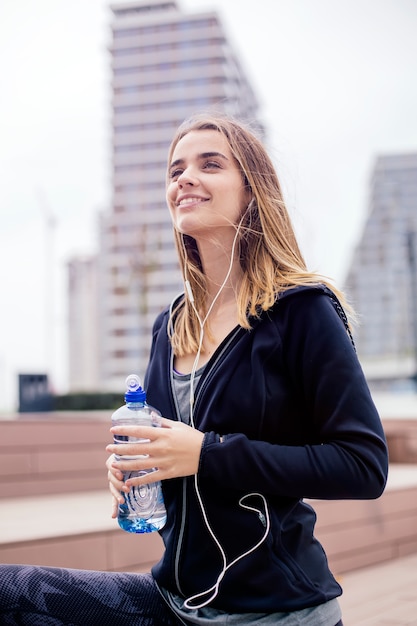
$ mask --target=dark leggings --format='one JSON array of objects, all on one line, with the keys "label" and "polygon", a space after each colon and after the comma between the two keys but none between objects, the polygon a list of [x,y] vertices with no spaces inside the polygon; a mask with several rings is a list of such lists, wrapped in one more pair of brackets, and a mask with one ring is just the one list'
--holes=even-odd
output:
[{"label": "dark leggings", "polygon": [[[0,625],[5,626],[17,625],[23,626],[177,626],[184,623],[172,613],[160,594],[152,576],[148,574],[90,571],[36,566],[14,565],[0,565]],[[334,626],[343,626],[341,621]]]},{"label": "dark leggings", "polygon": [[151,575],[145,574],[104,572],[18,565],[0,565],[0,625],[43,626],[166,626],[177,626],[182,623],[170,610],[161,596]]}]

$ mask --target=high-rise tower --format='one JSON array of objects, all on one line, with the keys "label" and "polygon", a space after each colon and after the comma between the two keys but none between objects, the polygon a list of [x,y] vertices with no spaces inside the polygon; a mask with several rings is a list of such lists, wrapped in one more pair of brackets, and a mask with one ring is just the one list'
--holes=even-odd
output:
[{"label": "high-rise tower", "polygon": [[365,373],[369,372],[369,378],[378,378],[388,388],[394,379],[403,381],[416,372],[417,338],[417,154],[384,155],[377,159],[371,182],[370,208],[362,236],[354,254],[346,282],[346,290],[359,314],[360,323],[355,334],[358,351],[364,363]]},{"label": "high-rise tower", "polygon": [[100,377],[103,386],[108,389],[121,389],[125,376],[133,371],[143,375],[149,353],[152,324],[156,315],[183,288],[178,268],[171,223],[165,200],[165,178],[167,151],[175,129],[189,115],[213,108],[256,123],[257,100],[228,42],[218,17],[214,12],[184,14],[175,1],[149,0],[112,6],[113,16],[112,66],[113,116],[113,195],[111,212],[101,217],[98,265],[98,321]]}]

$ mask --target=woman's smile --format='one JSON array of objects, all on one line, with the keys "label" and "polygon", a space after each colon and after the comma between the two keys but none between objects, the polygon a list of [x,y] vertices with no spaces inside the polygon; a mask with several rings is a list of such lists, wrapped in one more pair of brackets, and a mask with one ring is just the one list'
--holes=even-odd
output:
[{"label": "woman's smile", "polygon": [[201,203],[206,201],[209,199],[194,195],[182,195],[184,196],[180,196],[177,200],[177,206],[180,207],[188,206]]}]

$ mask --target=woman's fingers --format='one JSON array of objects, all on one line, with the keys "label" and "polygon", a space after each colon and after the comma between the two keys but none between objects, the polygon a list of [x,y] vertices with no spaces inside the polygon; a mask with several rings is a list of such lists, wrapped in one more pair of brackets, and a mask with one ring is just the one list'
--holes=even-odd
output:
[{"label": "woman's fingers", "polygon": [[118,507],[119,503],[117,499],[113,496],[112,501],[111,517],[114,519],[117,518],[118,514]]},{"label": "woman's fingers", "polygon": [[128,493],[130,491],[130,487],[123,482],[123,472],[119,469],[113,467],[114,455],[111,455],[106,461],[106,466],[108,469],[108,476],[109,488],[112,498],[111,514],[112,518],[116,518],[118,514],[118,508],[119,504],[123,504],[125,501],[122,492]]},{"label": "woman's fingers", "polygon": [[[109,470],[109,482],[119,491],[129,491],[129,486],[136,485],[144,485],[161,480],[197,474],[204,433],[183,423],[162,418],[162,428],[138,426],[118,426],[111,429],[113,433],[138,439],[143,441],[129,441],[118,444],[112,443],[105,448],[111,455],[107,462],[107,466]],[[144,472],[141,476],[130,478],[123,485],[123,478],[125,472]],[[117,452],[117,461],[114,457]]]}]

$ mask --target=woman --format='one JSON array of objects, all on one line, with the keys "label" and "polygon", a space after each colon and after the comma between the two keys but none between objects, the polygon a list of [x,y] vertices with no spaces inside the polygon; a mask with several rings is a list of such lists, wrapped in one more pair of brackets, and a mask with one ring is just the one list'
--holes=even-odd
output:
[{"label": "woman", "polygon": [[[325,279],[307,271],[287,213],[276,172],[262,144],[246,127],[228,118],[210,116],[191,119],[178,129],[169,153],[167,195],[186,290],[155,321],[151,354],[145,380],[148,401],[162,412],[164,428],[118,426],[111,431],[149,439],[149,443],[117,445],[118,454],[141,453],[149,458],[132,461],[114,461],[115,445],[109,445],[108,476],[114,503],[113,515],[132,485],[162,480],[168,521],[161,531],[166,552],[148,575],[101,573],[16,567],[14,574],[27,582],[31,577],[56,588],[54,610],[46,613],[62,619],[62,607],[72,605],[71,621],[47,621],[51,623],[88,623],[87,616],[111,624],[263,624],[336,626],[342,624],[338,601],[341,589],[329,570],[323,549],[314,537],[315,513],[303,498],[340,499],[378,498],[384,490],[387,473],[387,451],[383,431],[354,349],[343,308],[344,298]],[[158,468],[156,472],[122,483],[123,471]],[[86,595],[73,601],[77,587]]]}]

